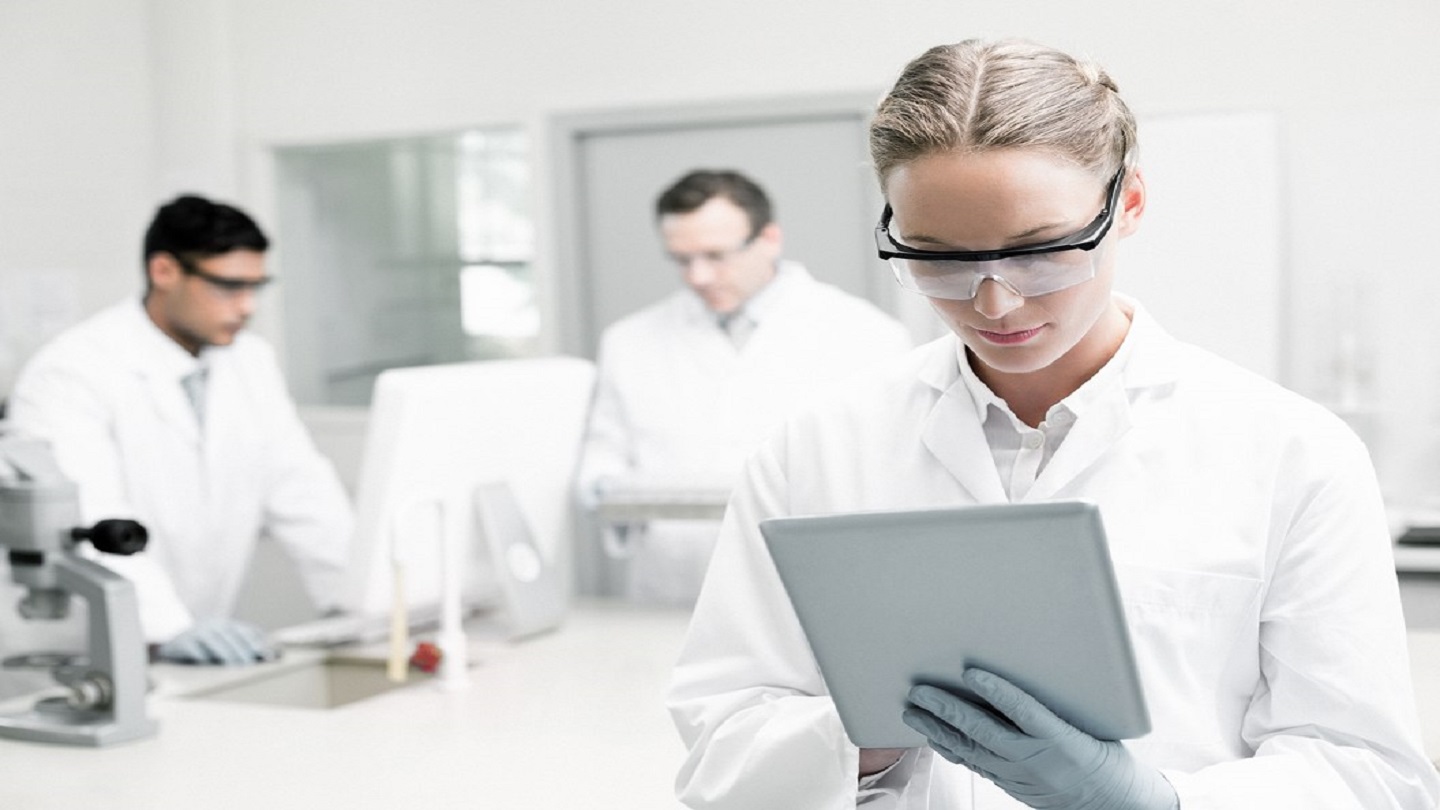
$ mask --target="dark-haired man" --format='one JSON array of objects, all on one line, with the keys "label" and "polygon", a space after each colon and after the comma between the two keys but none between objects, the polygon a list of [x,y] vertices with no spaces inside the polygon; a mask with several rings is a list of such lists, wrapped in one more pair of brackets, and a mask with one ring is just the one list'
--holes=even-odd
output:
[{"label": "dark-haired man", "polygon": [[104,559],[105,563],[136,583],[145,633],[163,659],[241,665],[274,654],[264,634],[230,615],[256,541],[263,532],[282,544],[295,560],[317,607],[333,605],[353,529],[353,512],[333,467],[319,454],[300,421],[269,344],[245,330],[259,293],[271,280],[266,271],[267,238],[250,216],[231,206],[187,194],[159,208],[144,239],[144,294],[118,303],[66,331],[36,353],[17,378],[8,413],[15,428],[50,440],[62,469],[78,484],[84,520],[131,516],[146,525],[151,535],[147,550],[133,557]]},{"label": "dark-haired man", "polygon": [[[654,210],[664,249],[687,287],[615,323],[602,336],[598,357],[600,373],[579,474],[581,501],[593,506],[615,487],[727,490],[737,478],[743,461],[787,411],[869,363],[895,357],[910,347],[910,337],[899,323],[869,303],[813,278],[799,263],[781,260],[783,241],[769,198],[757,182],[735,171],[695,170],[680,178],[659,196]],[[714,521],[651,521],[638,538],[630,531],[623,553],[632,554],[622,588],[636,600],[687,604],[695,599],[718,528]]]}]

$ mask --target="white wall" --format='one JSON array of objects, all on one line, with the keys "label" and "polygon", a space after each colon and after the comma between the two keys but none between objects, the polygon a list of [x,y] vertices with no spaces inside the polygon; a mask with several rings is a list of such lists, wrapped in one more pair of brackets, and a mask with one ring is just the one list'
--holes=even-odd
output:
[{"label": "white wall", "polygon": [[319,138],[452,127],[479,121],[524,119],[545,110],[882,88],[905,61],[927,45],[977,35],[1015,33],[1091,53],[1113,68],[1129,98],[1143,112],[1263,106],[1324,107],[1344,99],[1400,104],[1440,95],[1431,45],[1440,23],[1440,12],[1430,0],[1337,0],[1320,9],[1298,1],[1201,0],[1184,4],[1137,1],[1100,3],[927,0],[800,0],[783,4],[762,0],[734,0],[724,3],[635,0],[626,3],[542,2],[524,4],[460,0],[384,1],[359,4],[338,0],[248,0],[235,21],[242,67],[243,116],[251,136],[262,139]]},{"label": "white wall", "polygon": [[[1294,307],[1240,328],[1280,333],[1281,380],[1317,398],[1337,399],[1337,319],[1349,317],[1359,335],[1362,408],[1354,420],[1379,452],[1382,475],[1396,498],[1411,499],[1439,486],[1440,434],[1440,359],[1430,360],[1440,348],[1440,319],[1422,316],[1429,296],[1408,294],[1413,283],[1427,290],[1440,264],[1399,246],[1427,232],[1440,217],[1440,159],[1432,145],[1440,138],[1440,59],[1432,43],[1440,28],[1440,5],[1430,0],[1336,0],[1319,7],[1296,0],[1200,0],[1191,3],[958,0],[830,0],[695,2],[636,0],[625,3],[509,3],[448,0],[355,4],[337,0],[272,0],[246,3],[236,23],[242,139],[256,190],[266,186],[262,153],[266,144],[448,129],[477,124],[521,122],[541,133],[549,112],[771,96],[882,91],[905,61],[929,45],[976,35],[1023,35],[1089,54],[1108,65],[1138,115],[1148,118],[1199,112],[1266,111],[1279,116],[1284,162],[1282,255]],[[1233,260],[1221,234],[1194,249],[1221,269]],[[1346,278],[1375,279],[1358,303]],[[544,165],[537,211],[550,211]],[[1415,376],[1437,380],[1416,390]]]},{"label": "white wall", "polygon": [[0,398],[5,394],[22,360],[47,338],[77,318],[139,288],[141,281],[141,235],[149,215],[154,167],[154,116],[149,72],[150,32],[146,1],[36,2],[0,1]]},{"label": "white wall", "polygon": [[236,111],[239,90],[233,17],[239,10],[231,0],[147,0],[153,36],[150,82],[158,118],[155,132],[156,166],[153,179],[159,193],[165,198],[193,190],[224,200],[239,194],[241,157],[237,145],[240,129]]},{"label": "white wall", "polygon": [[[973,0],[772,0],[501,3],[496,0],[60,0],[45,3],[11,0],[0,8],[0,238],[0,283],[33,268],[69,268],[81,279],[80,309],[92,308],[128,286],[138,234],[156,198],[185,184],[231,197],[273,222],[269,148],[274,145],[450,130],[472,125],[519,123],[532,128],[543,161],[545,117],[553,112],[822,93],[880,93],[907,59],[928,45],[975,35],[1020,34],[1089,54],[1107,64],[1141,117],[1200,112],[1265,111],[1279,115],[1283,158],[1284,255],[1294,306],[1252,329],[1284,331],[1283,379],[1314,397],[1336,398],[1337,324],[1353,320],[1366,371],[1360,396],[1405,438],[1376,441],[1388,449],[1381,470],[1391,482],[1440,453],[1439,323],[1426,309],[1439,267],[1415,244],[1439,219],[1440,59],[1432,43],[1440,28],[1440,5],[1430,0],[1333,0],[1320,6],[1295,0],[1194,0],[1188,3]],[[550,211],[547,165],[537,165],[537,212]],[[274,310],[283,305],[283,284],[260,328],[283,342]],[[1194,250],[1225,263],[1224,234]],[[1440,484],[1440,463],[1414,490]]]}]

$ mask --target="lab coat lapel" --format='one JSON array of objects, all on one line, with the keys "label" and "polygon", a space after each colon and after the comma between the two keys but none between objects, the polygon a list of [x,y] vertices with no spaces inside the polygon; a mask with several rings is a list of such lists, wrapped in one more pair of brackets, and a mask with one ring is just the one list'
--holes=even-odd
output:
[{"label": "lab coat lapel", "polygon": [[196,415],[178,379],[174,379],[164,375],[152,375],[147,378],[148,394],[159,416],[160,423],[166,426],[182,439],[191,443],[199,443],[202,439],[200,428]]},{"label": "lab coat lapel", "polygon": [[1057,497],[1062,489],[1096,463],[1130,430],[1132,424],[1130,407],[1123,385],[1113,386],[1080,417],[1023,500],[1040,501]]},{"label": "lab coat lapel", "polygon": [[1185,361],[1180,354],[1180,344],[1157,324],[1144,309],[1131,299],[1122,296],[1121,301],[1131,313],[1132,323],[1127,341],[1130,345],[1130,354],[1117,380],[1081,416],[1024,499],[1032,501],[1063,497],[1063,489],[1099,462],[1133,427],[1137,419],[1132,401],[1154,396],[1154,392],[1173,386]]},{"label": "lab coat lapel", "polygon": [[159,422],[181,439],[190,443],[199,443],[202,439],[199,422],[180,380],[180,374],[169,364],[159,363],[157,367],[144,367],[136,370],[145,378],[145,390],[158,417]]},{"label": "lab coat lapel", "polygon": [[940,341],[944,348],[932,354],[932,361],[921,373],[923,380],[941,393],[928,415],[922,434],[922,440],[929,451],[978,503],[1002,503],[1008,500],[997,470],[972,398],[954,365],[957,361],[953,341]]},{"label": "lab coat lapel", "polygon": [[245,437],[249,435],[244,426],[246,417],[243,382],[229,352],[229,347],[211,348],[205,423],[200,427],[204,438],[204,458],[209,481],[216,486],[216,492],[223,491],[223,482],[235,475],[238,460],[252,458],[254,450],[247,452]]},{"label": "lab coat lapel", "polygon": [[179,346],[155,326],[146,313],[141,300],[136,299],[121,322],[125,335],[118,342],[121,348],[117,359],[145,382],[143,389],[157,415],[158,422],[182,440],[193,444],[201,441],[199,423],[181,382],[181,377],[193,368],[193,363]]}]

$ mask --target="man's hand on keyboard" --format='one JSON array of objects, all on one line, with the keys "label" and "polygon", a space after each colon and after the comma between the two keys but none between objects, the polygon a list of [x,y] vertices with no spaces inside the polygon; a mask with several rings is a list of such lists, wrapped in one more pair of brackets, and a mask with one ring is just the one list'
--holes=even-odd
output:
[{"label": "man's hand on keyboard", "polygon": [[158,647],[156,654],[160,660],[176,663],[195,664],[247,665],[277,659],[280,652],[259,628],[244,622],[232,619],[208,619],[198,622],[185,631]]}]

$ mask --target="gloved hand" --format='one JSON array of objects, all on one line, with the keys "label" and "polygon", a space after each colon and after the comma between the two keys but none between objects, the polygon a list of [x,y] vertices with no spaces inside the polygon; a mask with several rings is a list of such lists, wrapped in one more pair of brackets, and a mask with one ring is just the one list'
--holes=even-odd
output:
[{"label": "gloved hand", "polygon": [[278,650],[261,630],[247,623],[231,619],[208,619],[196,623],[176,637],[160,645],[156,653],[159,660],[190,664],[247,665],[278,658]]},{"label": "gloved hand", "polygon": [[1157,769],[1136,761],[1119,742],[1098,740],[1066,723],[1029,694],[997,675],[976,668],[963,671],[960,681],[980,699],[963,698],[930,685],[913,686],[903,718],[908,725],[926,736],[932,748],[949,761],[966,766],[1031,808],[1065,808],[1069,810],[1175,810],[1180,805],[1173,787]]}]

